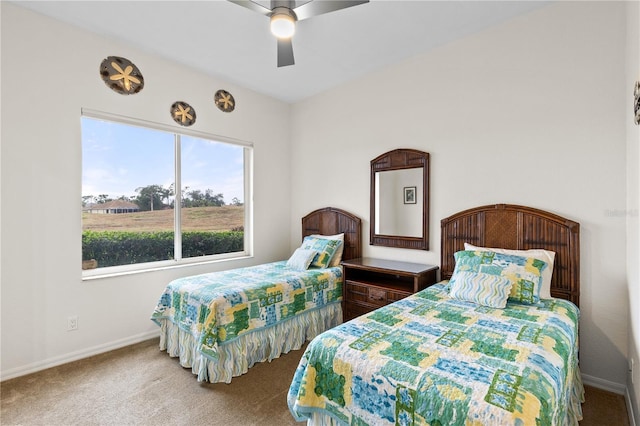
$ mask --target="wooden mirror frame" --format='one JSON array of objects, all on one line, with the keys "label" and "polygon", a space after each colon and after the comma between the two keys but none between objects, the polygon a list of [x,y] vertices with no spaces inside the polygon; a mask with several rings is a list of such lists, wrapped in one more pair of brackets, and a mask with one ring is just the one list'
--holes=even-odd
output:
[{"label": "wooden mirror frame", "polygon": [[[370,192],[370,245],[375,245],[399,248],[429,250],[429,154],[422,151],[411,149],[397,149],[384,153],[371,161]],[[375,192],[376,173],[386,171],[408,169],[423,168],[422,220],[422,237],[416,237],[378,234],[375,232],[376,214],[375,207],[376,203]]]}]

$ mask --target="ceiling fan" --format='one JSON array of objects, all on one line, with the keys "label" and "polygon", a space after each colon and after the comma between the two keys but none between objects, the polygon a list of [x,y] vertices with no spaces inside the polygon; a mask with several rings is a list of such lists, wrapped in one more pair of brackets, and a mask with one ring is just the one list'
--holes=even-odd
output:
[{"label": "ceiling fan", "polygon": [[296,22],[318,15],[354,6],[368,2],[370,0],[312,0],[300,5],[296,7],[296,0],[271,0],[269,8],[250,0],[227,0],[236,4],[269,17],[271,22],[271,32],[277,37],[277,66],[282,67],[294,64],[294,59],[292,43],[292,37],[295,31],[295,26]]}]

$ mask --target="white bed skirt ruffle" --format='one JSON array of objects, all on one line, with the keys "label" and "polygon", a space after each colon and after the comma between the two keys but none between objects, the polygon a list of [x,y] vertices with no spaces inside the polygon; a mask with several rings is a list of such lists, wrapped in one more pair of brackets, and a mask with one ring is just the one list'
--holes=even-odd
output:
[{"label": "white bed skirt ruffle", "polygon": [[159,320],[160,326],[160,350],[166,350],[170,357],[179,357],[180,364],[184,367],[192,369],[193,374],[197,375],[198,381],[207,381],[213,383],[223,382],[230,383],[232,378],[246,373],[250,367],[259,362],[270,361],[289,351],[300,349],[306,341],[312,339],[319,334],[342,323],[342,311],[340,302],[300,314],[268,328],[247,333],[230,342],[222,344],[218,347],[218,360],[213,360],[204,356],[197,350],[198,342],[191,334],[182,330],[170,320],[165,319]]},{"label": "white bed skirt ruffle", "polygon": [[583,419],[582,408],[582,404],[585,400],[583,383],[581,377],[581,372],[577,366],[574,371],[573,385],[571,392],[570,401],[568,405],[567,422],[568,425],[578,425],[578,422]]}]

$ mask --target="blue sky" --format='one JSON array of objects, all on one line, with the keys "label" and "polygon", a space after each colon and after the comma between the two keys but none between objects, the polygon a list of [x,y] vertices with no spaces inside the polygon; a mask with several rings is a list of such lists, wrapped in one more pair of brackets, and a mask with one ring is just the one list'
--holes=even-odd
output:
[{"label": "blue sky", "polygon": [[[112,199],[123,195],[136,196],[135,188],[151,185],[160,185],[167,189],[174,181],[174,138],[173,134],[157,130],[82,117],[83,177],[82,196],[108,194]],[[203,192],[208,189],[213,190],[213,194],[223,193],[225,203],[229,204],[235,196],[244,202],[243,147],[186,136],[182,136],[182,187],[189,187],[189,190],[199,189]]]}]

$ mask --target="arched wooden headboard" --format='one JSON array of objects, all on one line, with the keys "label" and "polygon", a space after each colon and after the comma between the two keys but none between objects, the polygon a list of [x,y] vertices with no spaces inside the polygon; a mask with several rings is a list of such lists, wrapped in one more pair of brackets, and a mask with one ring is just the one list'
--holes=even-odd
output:
[{"label": "arched wooden headboard", "polygon": [[462,211],[441,220],[441,279],[450,279],[455,266],[454,253],[464,249],[465,242],[478,246],[524,250],[540,248],[556,252],[552,277],[551,296],[569,300],[579,307],[580,287],[579,273],[580,265],[579,223],[570,220],[549,212],[529,207],[505,204],[497,204],[478,207]]},{"label": "arched wooden headboard", "polygon": [[362,242],[361,219],[354,215],[341,209],[330,207],[326,207],[312,212],[302,218],[302,238],[309,235],[315,234],[330,235],[344,233],[344,247],[342,259],[346,260],[362,257]]}]

